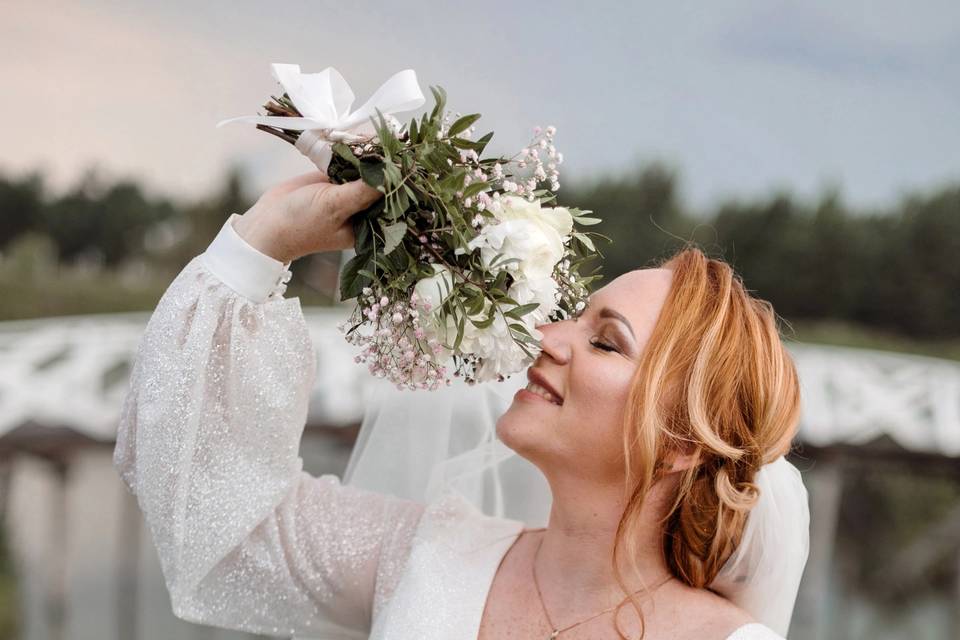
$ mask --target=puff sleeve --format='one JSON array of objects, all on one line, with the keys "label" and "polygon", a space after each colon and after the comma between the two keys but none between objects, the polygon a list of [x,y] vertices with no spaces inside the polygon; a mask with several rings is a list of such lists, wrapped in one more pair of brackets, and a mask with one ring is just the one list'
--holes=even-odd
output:
[{"label": "puff sleeve", "polygon": [[125,483],[136,496],[155,544],[175,616],[193,622],[276,636],[323,634],[323,638],[365,638],[377,609],[386,602],[409,553],[412,537],[424,508],[423,504],[339,483],[337,475],[310,476],[298,454],[316,369],[316,356],[298,298],[283,298],[289,267],[249,246],[232,227],[233,213],[207,250],[187,264],[166,290],[148,322],[133,363],[128,391],[122,408],[113,463]]}]

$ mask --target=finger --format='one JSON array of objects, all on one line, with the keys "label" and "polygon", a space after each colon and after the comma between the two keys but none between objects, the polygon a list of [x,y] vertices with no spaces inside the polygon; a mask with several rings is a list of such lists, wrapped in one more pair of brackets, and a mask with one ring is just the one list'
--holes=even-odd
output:
[{"label": "finger", "polygon": [[334,234],[332,238],[336,248],[341,249],[346,249],[353,248],[355,244],[355,237],[352,224],[348,223],[341,226]]},{"label": "finger", "polygon": [[331,198],[335,213],[342,218],[347,218],[358,212],[367,208],[383,196],[381,192],[358,179],[341,185],[334,186]]},{"label": "finger", "polygon": [[329,178],[325,172],[319,170],[315,170],[295,177],[289,180],[284,184],[290,189],[294,189],[318,183],[329,183]]}]

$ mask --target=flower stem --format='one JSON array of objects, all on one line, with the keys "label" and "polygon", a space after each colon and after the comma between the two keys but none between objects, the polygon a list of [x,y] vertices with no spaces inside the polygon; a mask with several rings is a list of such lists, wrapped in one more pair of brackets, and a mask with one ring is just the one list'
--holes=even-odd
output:
[{"label": "flower stem", "polygon": [[280,138],[291,144],[296,144],[296,138],[288,134],[282,132],[282,131],[266,125],[258,124],[256,128],[271,134]]}]

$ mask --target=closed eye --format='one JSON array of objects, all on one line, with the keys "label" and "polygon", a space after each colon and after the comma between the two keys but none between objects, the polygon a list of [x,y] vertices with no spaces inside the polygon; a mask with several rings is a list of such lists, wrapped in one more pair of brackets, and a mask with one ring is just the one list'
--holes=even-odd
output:
[{"label": "closed eye", "polygon": [[618,350],[613,346],[596,339],[591,339],[590,344],[596,348],[600,349],[604,351],[610,351],[617,352]]},{"label": "closed eye", "polygon": [[[596,338],[592,338],[589,342],[590,345],[600,350],[608,352],[620,352],[617,348],[611,345]],[[573,316],[572,318],[574,322],[578,321],[582,315],[582,312]]]}]

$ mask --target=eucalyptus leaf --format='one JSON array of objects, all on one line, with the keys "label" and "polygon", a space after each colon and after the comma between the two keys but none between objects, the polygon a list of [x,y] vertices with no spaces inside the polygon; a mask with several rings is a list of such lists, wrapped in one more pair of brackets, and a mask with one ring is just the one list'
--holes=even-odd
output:
[{"label": "eucalyptus leaf", "polygon": [[448,131],[447,135],[452,138],[456,136],[460,133],[467,130],[474,122],[480,119],[481,115],[479,114],[470,114],[460,118],[453,123]]},{"label": "eucalyptus leaf", "polygon": [[476,182],[466,186],[463,190],[463,198],[470,198],[490,188],[490,184],[485,181],[481,182]]},{"label": "eucalyptus leaf", "polygon": [[528,313],[535,310],[539,307],[539,303],[530,303],[515,307],[503,313],[505,316],[510,318],[519,319]]},{"label": "eucalyptus leaf", "polygon": [[404,220],[396,223],[383,227],[384,243],[383,254],[389,254],[399,246],[408,229],[407,223]]},{"label": "eucalyptus leaf", "polygon": [[593,217],[581,216],[574,216],[573,219],[576,222],[584,226],[589,226],[598,224],[602,222],[602,220],[598,218]]},{"label": "eucalyptus leaf", "polygon": [[592,251],[596,251],[596,249],[593,242],[586,234],[578,232],[573,232],[572,236],[585,245],[588,250]]}]

